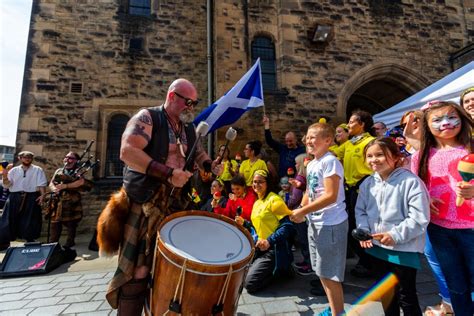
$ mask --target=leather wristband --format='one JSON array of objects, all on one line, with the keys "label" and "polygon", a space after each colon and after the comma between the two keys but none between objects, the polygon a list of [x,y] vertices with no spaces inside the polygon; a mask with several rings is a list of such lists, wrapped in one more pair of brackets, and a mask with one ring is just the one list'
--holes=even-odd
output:
[{"label": "leather wristband", "polygon": [[147,167],[146,172],[146,174],[150,176],[155,177],[164,181],[165,181],[171,177],[174,169],[169,167],[154,160],[151,160]]}]

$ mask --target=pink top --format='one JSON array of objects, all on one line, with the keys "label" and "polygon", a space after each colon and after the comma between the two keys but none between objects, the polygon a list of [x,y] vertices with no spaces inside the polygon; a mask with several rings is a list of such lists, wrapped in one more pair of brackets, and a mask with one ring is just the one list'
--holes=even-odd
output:
[{"label": "pink top", "polygon": [[[440,149],[431,148],[429,156],[428,179],[426,183],[430,196],[441,199],[444,203],[437,204],[439,211],[438,215],[431,213],[431,222],[442,227],[454,229],[465,229],[474,228],[474,206],[473,199],[467,200],[459,207],[456,206],[456,195],[455,190],[457,183],[463,181],[457,169],[458,162],[463,157],[469,153],[463,146],[457,148],[446,149],[438,150]],[[419,153],[418,151],[412,156],[411,163],[411,171],[417,174],[419,163]]]}]

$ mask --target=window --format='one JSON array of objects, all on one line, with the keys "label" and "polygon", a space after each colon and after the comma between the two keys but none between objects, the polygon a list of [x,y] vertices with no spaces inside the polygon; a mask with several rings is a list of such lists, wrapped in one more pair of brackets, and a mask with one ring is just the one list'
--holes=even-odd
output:
[{"label": "window", "polygon": [[129,0],[128,8],[129,8],[128,12],[132,15],[137,15],[146,16],[150,15],[151,9],[150,4],[150,0]]},{"label": "window", "polygon": [[105,177],[121,177],[123,174],[124,163],[120,160],[120,153],[121,137],[124,131],[129,118],[127,115],[121,114],[117,114],[112,117],[108,125],[107,142],[107,147],[105,169]]},{"label": "window", "polygon": [[275,48],[273,43],[271,39],[267,37],[263,36],[259,36],[254,39],[252,43],[251,53],[252,57],[252,64],[260,57],[262,76],[263,89],[267,91],[273,91],[277,89],[276,82],[276,67]]}]

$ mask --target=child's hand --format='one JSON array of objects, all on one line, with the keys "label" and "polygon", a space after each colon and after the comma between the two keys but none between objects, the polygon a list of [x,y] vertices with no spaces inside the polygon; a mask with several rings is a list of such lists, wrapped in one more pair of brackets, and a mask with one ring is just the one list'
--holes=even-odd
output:
[{"label": "child's hand", "polygon": [[267,239],[260,239],[256,242],[255,246],[262,251],[265,251],[269,249],[270,247],[270,245]]},{"label": "child's hand", "polygon": [[433,214],[438,215],[439,215],[439,209],[437,205],[435,204],[442,204],[446,203],[442,200],[438,198],[430,197],[430,210]]},{"label": "child's hand", "polygon": [[229,195],[229,199],[233,201],[236,201],[237,198],[236,198],[235,194],[231,193]]},{"label": "child's hand", "polygon": [[301,187],[302,184],[301,181],[297,180],[294,178],[290,178],[289,181],[290,184],[297,188]]},{"label": "child's hand", "polygon": [[240,216],[236,216],[235,218],[235,222],[239,224],[239,225],[243,225],[244,223],[244,219]]},{"label": "child's hand", "polygon": [[403,134],[403,135],[406,139],[407,143],[408,143],[414,148],[417,150],[420,148],[420,142],[421,134],[420,136],[421,131],[419,127],[418,118],[417,120],[412,112],[408,117],[408,120],[404,129]]},{"label": "child's hand", "polygon": [[391,246],[395,245],[395,242],[392,237],[388,232],[383,232],[385,233],[380,233],[372,234],[372,237],[377,240],[379,240],[380,243],[386,246]]},{"label": "child's hand", "polygon": [[291,214],[290,217],[289,217],[292,222],[297,223],[301,223],[305,221],[305,216],[300,210],[302,209],[297,209],[292,212],[292,216]]},{"label": "child's hand", "polygon": [[459,182],[456,187],[456,192],[457,196],[461,197],[465,199],[470,199],[474,198],[474,184],[473,184],[466,182]]},{"label": "child's hand", "polygon": [[371,248],[373,247],[372,240],[369,240],[365,241],[359,241],[361,248]]}]

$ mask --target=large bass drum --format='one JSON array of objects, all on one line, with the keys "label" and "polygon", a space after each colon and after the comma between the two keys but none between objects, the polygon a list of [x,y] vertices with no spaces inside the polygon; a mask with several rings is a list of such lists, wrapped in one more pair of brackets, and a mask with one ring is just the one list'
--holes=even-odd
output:
[{"label": "large bass drum", "polygon": [[187,211],[175,213],[167,217],[161,224],[158,230],[157,244],[153,272],[153,284],[147,306],[147,314],[158,315],[168,314],[199,315],[235,314],[245,278],[254,252],[253,241],[248,231],[227,217],[203,211]]}]

